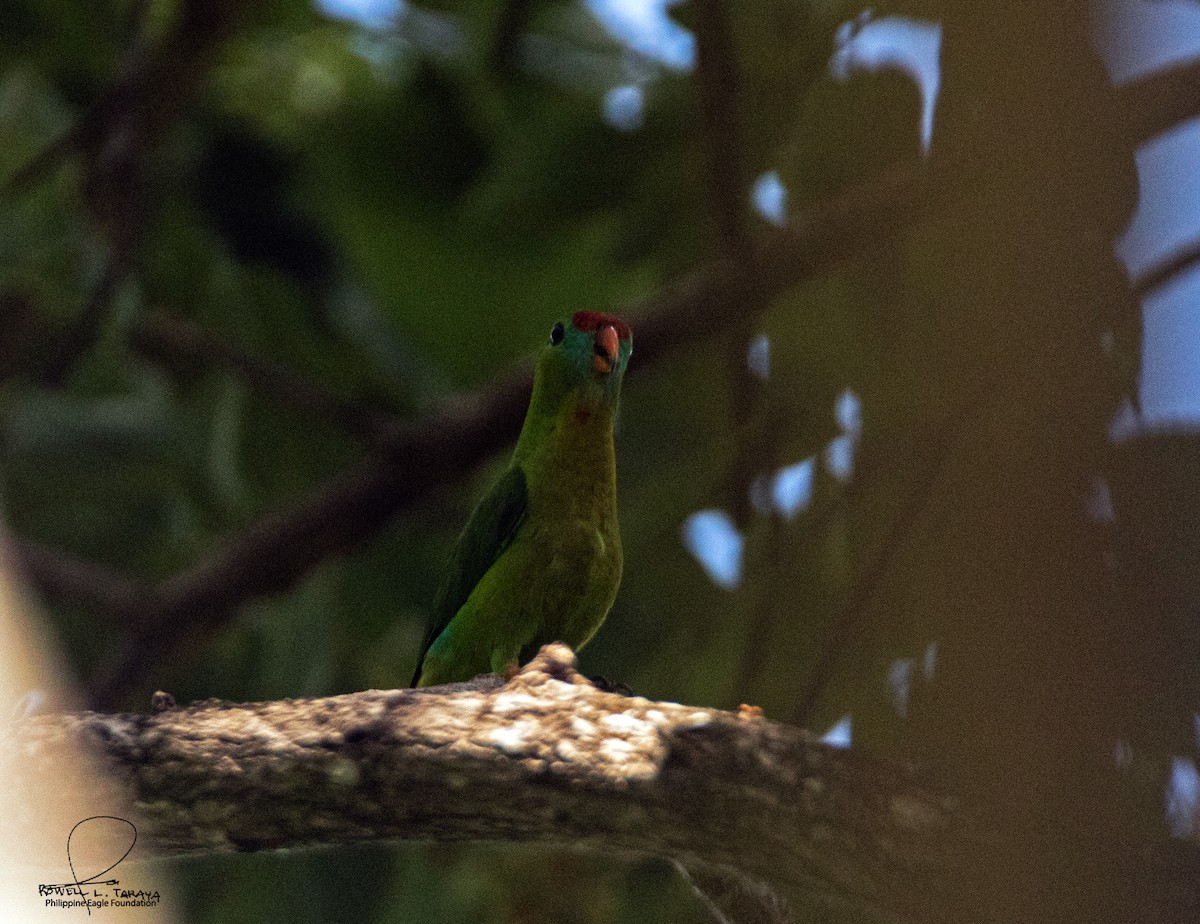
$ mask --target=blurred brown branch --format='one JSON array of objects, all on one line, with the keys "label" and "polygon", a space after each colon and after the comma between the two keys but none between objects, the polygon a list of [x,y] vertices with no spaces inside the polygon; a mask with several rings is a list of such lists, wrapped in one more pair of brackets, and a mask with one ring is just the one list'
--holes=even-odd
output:
[{"label": "blurred brown branch", "polygon": [[165,36],[156,43],[149,40],[150,3],[136,5],[132,33],[115,79],[63,134],[12,175],[0,188],[5,195],[18,195],[43,181],[67,158],[76,154],[82,159],[82,192],[91,220],[107,242],[109,252],[106,263],[87,300],[43,365],[40,377],[43,387],[61,387],[101,333],[120,283],[134,269],[145,209],[145,177],[159,137],[182,107],[210,57],[232,31],[240,6],[225,0],[185,0]]},{"label": "blurred brown branch", "polygon": [[1200,114],[1200,61],[1193,60],[1160,70],[1117,88],[1118,119],[1122,119],[1136,146],[1140,146],[1180,124]]},{"label": "blurred brown branch", "polygon": [[971,855],[969,830],[950,800],[904,772],[822,744],[806,732],[756,717],[601,693],[576,673],[574,655],[563,645],[550,645],[507,685],[494,676],[431,690],[371,691],[322,699],[243,704],[209,701],[149,714],[76,714],[33,717],[16,726],[16,752],[35,767],[54,761],[64,742],[87,742],[113,766],[116,785],[129,788],[143,813],[139,841],[158,854],[264,850],[390,839],[536,842],[679,859],[715,902],[734,897],[707,892],[714,882],[764,883],[819,906],[862,909],[915,918],[936,902],[962,899],[951,886],[954,871]]},{"label": "blurred brown branch", "polygon": [[210,55],[231,33],[243,5],[224,0],[185,0],[171,28],[156,45],[146,42],[140,21],[117,78],[76,120],[68,130],[9,177],[3,186],[4,195],[18,195],[46,179],[65,159],[80,153],[88,163],[88,172],[103,171],[115,172],[132,153],[135,132],[140,136],[166,124],[188,96]]},{"label": "blurred brown branch", "polygon": [[304,413],[330,423],[374,449],[388,452],[403,430],[401,421],[386,411],[335,393],[323,385],[306,378],[287,368],[263,359],[240,347],[222,342],[194,322],[159,314],[133,329],[130,340],[133,348],[146,357],[178,372],[209,365],[229,371],[259,393],[271,397]]},{"label": "blurred brown branch", "polygon": [[[728,5],[722,0],[699,0],[694,9],[698,59],[693,77],[697,106],[702,159],[706,165],[707,195],[714,233],[714,253],[750,265],[755,256],[747,230],[748,185],[745,175],[744,134],[742,122],[741,79]],[[731,325],[726,334],[724,347],[730,397],[729,414],[732,432],[746,433],[761,399],[762,383],[751,373],[745,357],[759,314],[772,293],[758,288],[751,273],[744,293],[745,311],[741,322]],[[749,516],[748,487],[765,449],[750,439],[741,439],[720,487],[722,505],[730,510],[735,521],[743,527]]]},{"label": "blurred brown branch", "polygon": [[727,7],[723,0],[698,0],[695,10],[697,46],[697,62],[694,76],[702,151],[705,162],[710,208],[718,242],[717,251],[739,257],[747,252],[744,215],[748,198],[744,180],[742,127],[739,112],[739,74]]},{"label": "blurred brown branch", "polygon": [[1159,263],[1152,266],[1132,281],[1132,289],[1139,302],[1186,271],[1200,263],[1200,241],[1190,241],[1169,254]]},{"label": "blurred brown branch", "polygon": [[150,593],[150,589],[132,582],[106,568],[73,557],[39,543],[28,540],[4,537],[26,579],[50,596],[97,606],[110,614],[125,612],[142,602]]}]

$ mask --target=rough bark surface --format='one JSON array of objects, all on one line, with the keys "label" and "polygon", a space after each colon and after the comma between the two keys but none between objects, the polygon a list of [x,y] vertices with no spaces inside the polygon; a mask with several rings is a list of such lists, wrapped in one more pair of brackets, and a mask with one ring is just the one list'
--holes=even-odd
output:
[{"label": "rough bark surface", "polygon": [[765,720],[751,708],[736,714],[602,692],[577,674],[570,649],[553,644],[508,683],[497,677],[427,690],[372,691],[319,699],[243,704],[206,700],[181,709],[160,693],[151,713],[39,715],[18,723],[14,743],[26,762],[52,764],[62,745],[84,742],[103,753],[141,814],[140,842],[159,854],[287,848],[383,839],[526,841],[668,857],[682,863],[697,881],[764,883],[829,907],[875,908],[885,915],[913,913],[945,888],[945,876],[967,844],[951,799],[922,785],[910,773],[876,765],[851,751],[831,749],[806,732]]}]

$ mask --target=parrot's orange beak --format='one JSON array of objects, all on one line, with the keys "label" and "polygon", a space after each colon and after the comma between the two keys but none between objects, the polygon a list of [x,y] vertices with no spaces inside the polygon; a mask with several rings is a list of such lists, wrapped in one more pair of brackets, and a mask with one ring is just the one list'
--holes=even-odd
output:
[{"label": "parrot's orange beak", "polygon": [[618,333],[613,325],[605,325],[596,332],[593,365],[596,372],[603,374],[609,374],[614,367],[618,357],[619,343]]}]

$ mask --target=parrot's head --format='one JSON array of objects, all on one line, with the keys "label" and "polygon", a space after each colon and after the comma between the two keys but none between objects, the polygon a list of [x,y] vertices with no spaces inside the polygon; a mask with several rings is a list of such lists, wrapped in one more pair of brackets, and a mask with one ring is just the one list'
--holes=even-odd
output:
[{"label": "parrot's head", "polygon": [[549,345],[545,348],[540,364],[553,367],[564,375],[569,386],[615,402],[618,396],[622,379],[632,353],[632,334],[628,325],[617,316],[599,312],[582,311],[574,313],[569,322],[557,322],[551,330]]}]

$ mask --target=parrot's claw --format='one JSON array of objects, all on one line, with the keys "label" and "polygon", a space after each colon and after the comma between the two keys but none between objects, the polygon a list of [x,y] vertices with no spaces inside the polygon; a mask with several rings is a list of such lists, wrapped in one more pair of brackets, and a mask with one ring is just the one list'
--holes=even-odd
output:
[{"label": "parrot's claw", "polygon": [[592,684],[599,690],[603,692],[612,693],[626,697],[632,697],[634,694],[631,688],[622,681],[612,681],[600,675],[594,675],[588,678]]}]

